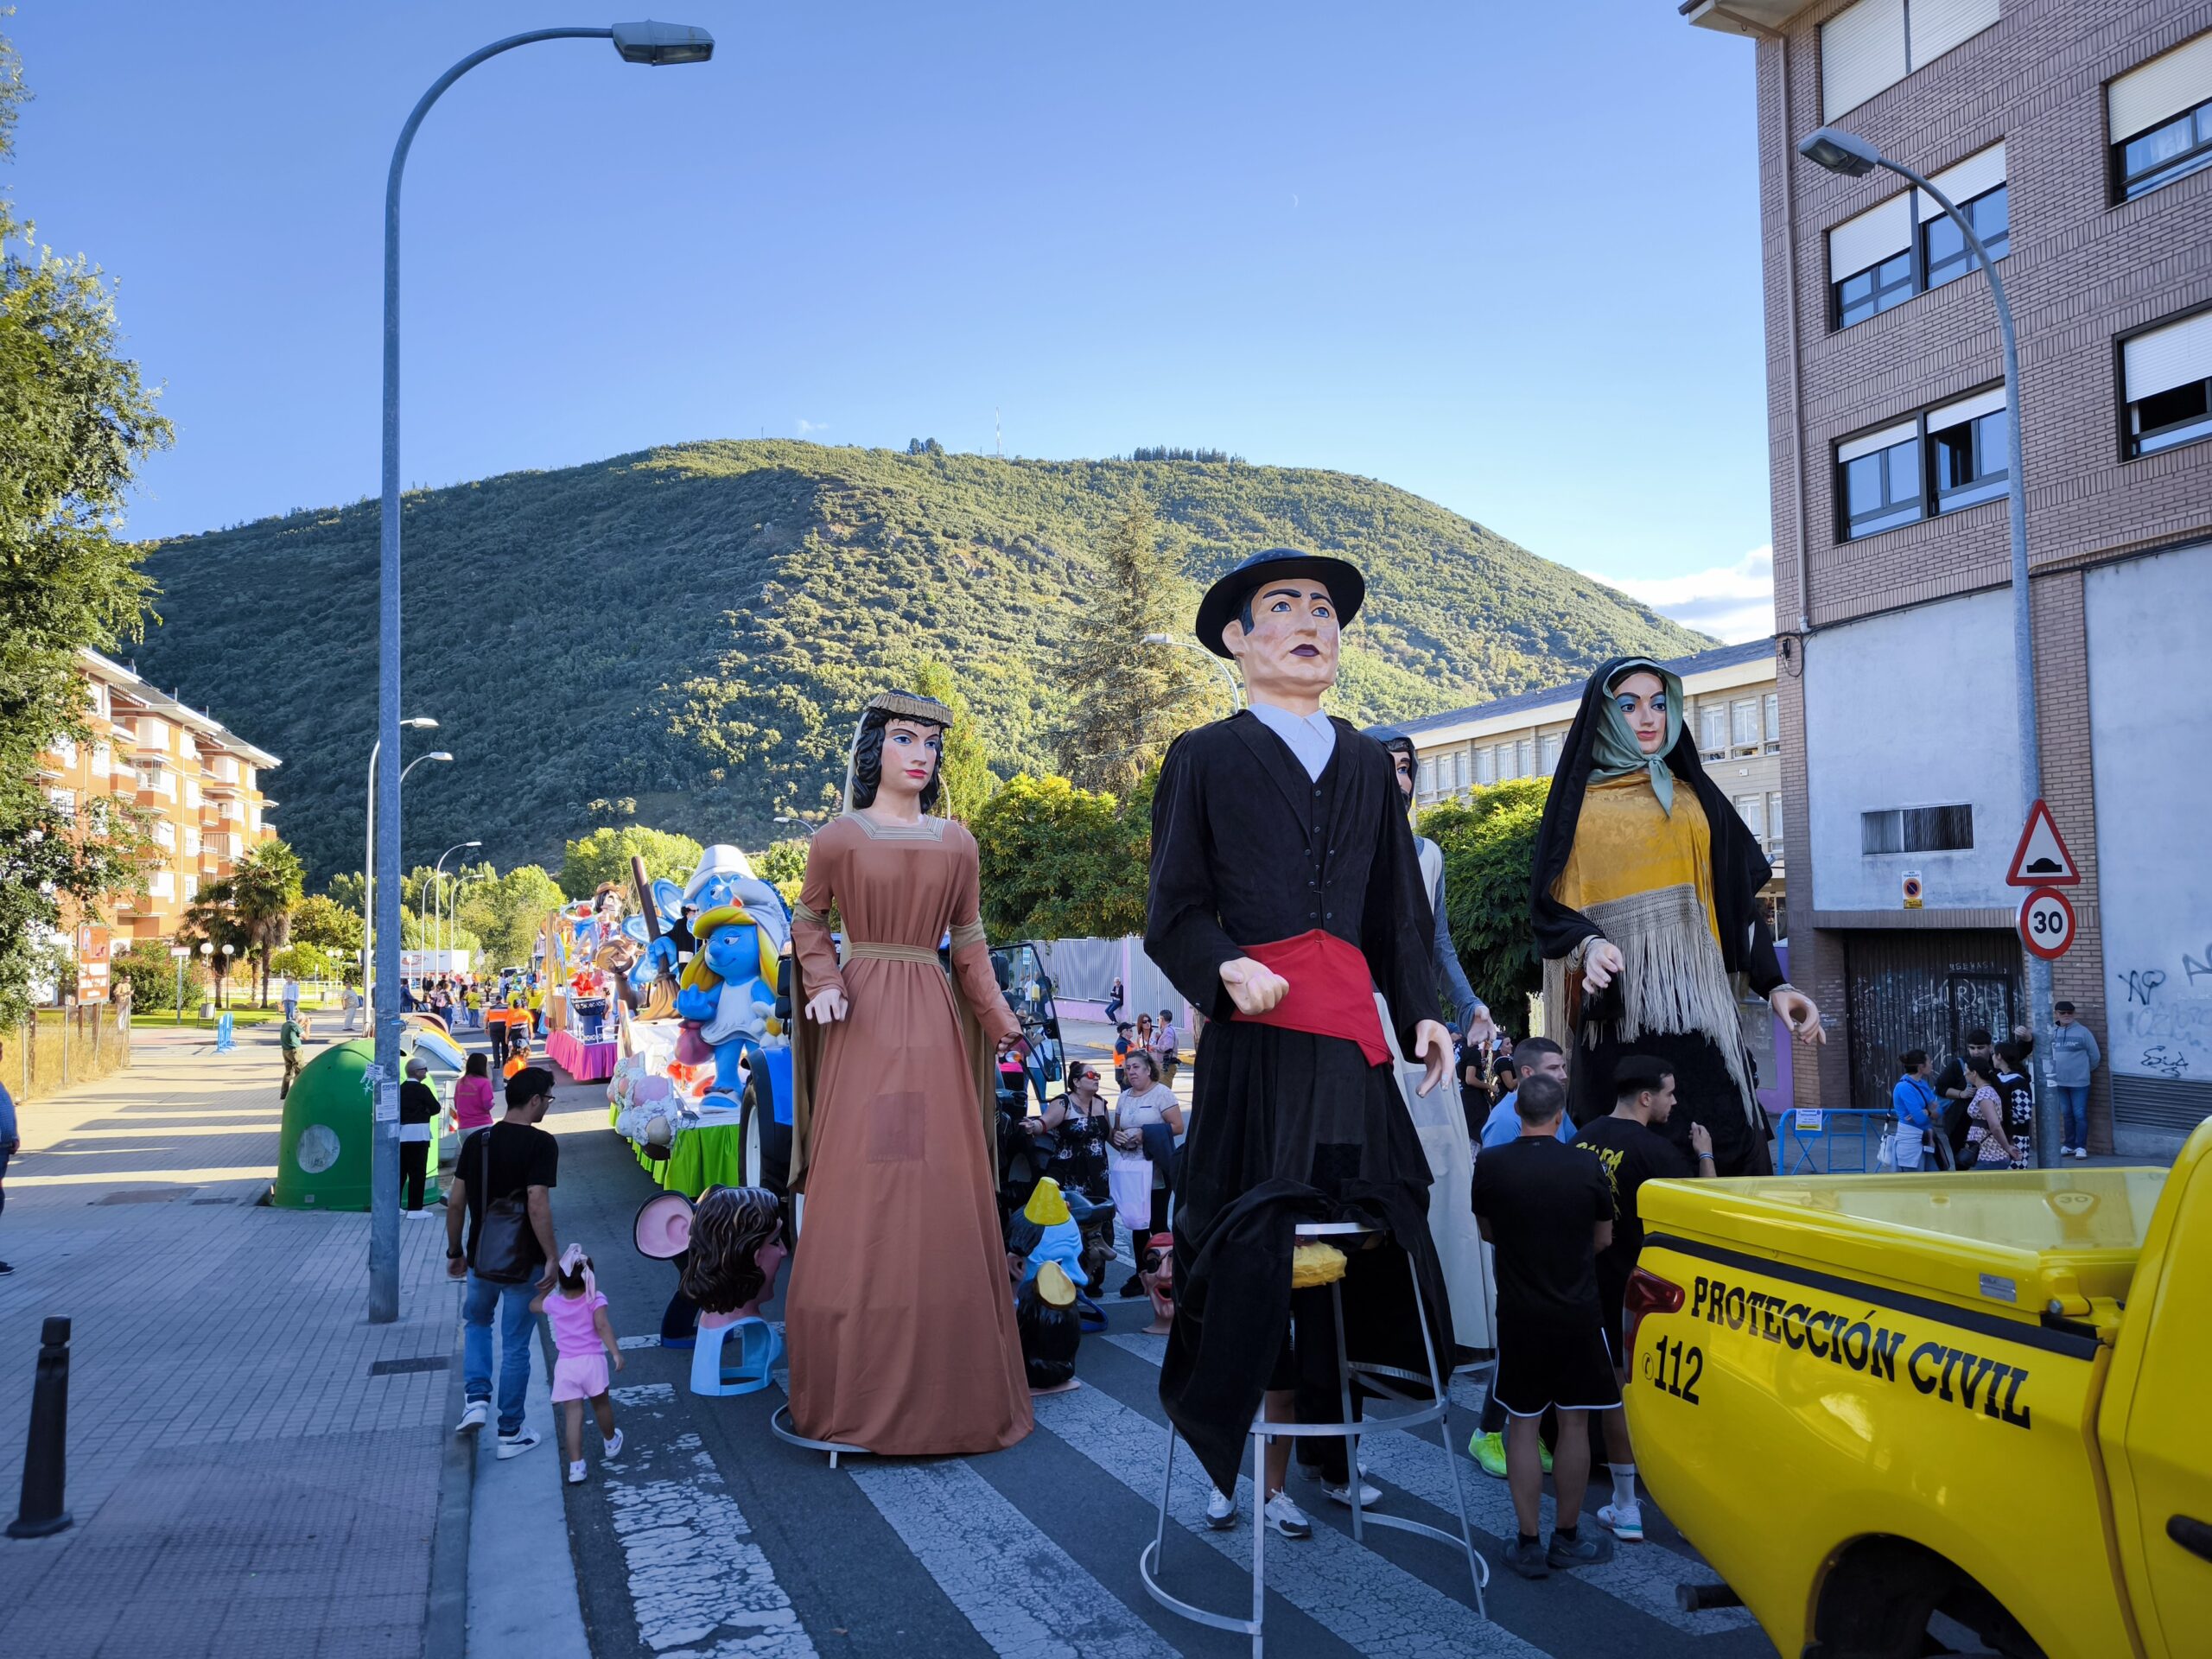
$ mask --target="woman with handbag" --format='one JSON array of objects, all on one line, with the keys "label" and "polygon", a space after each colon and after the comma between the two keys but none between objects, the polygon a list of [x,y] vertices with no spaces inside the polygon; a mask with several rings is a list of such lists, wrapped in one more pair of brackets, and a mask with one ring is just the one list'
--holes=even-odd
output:
[{"label": "woman with handbag", "polygon": [[556,1078],[549,1070],[529,1065],[508,1079],[502,1120],[468,1136],[456,1160],[447,1210],[448,1276],[467,1281],[463,1300],[465,1409],[456,1430],[474,1430],[484,1425],[492,1397],[492,1321],[496,1308],[500,1325],[498,1457],[508,1459],[534,1447],[540,1437],[523,1422],[536,1320],[530,1306],[534,1292],[550,1290],[558,1279],[549,1192],[556,1183],[559,1147],[556,1138],[536,1126],[549,1108]]}]

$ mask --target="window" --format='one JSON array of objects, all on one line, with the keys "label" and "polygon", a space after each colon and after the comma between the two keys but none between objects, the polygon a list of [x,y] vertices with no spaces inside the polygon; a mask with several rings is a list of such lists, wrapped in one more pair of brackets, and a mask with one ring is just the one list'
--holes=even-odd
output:
[{"label": "window", "polygon": [[198,809],[201,804],[201,790],[198,778],[188,777],[185,781],[185,804],[188,809]]},{"label": "window", "polygon": [[[1976,263],[1956,222],[1926,193],[1913,189],[1890,198],[1830,229],[1827,237],[1832,296],[1832,328],[1846,328],[1974,270]],[[2004,257],[2010,248],[2005,145],[1999,142],[1934,175],[1929,182],[1952,200],[1973,225],[1993,260]]]},{"label": "window", "polygon": [[188,823],[184,826],[184,852],[188,857],[198,857],[201,849],[201,832],[197,825]]},{"label": "window", "polygon": [[76,812],[76,791],[65,787],[53,787],[48,791],[48,799],[57,813],[65,819],[73,819]]},{"label": "window", "polygon": [[1416,794],[1422,797],[1433,796],[1435,791],[1434,761],[1430,760],[1421,760],[1417,762],[1416,773]]},{"label": "window", "polygon": [[1947,805],[1862,812],[1862,855],[1870,855],[1904,853],[1923,853],[1971,849],[1974,844],[1971,805]]},{"label": "window", "polygon": [[1724,757],[1727,747],[1727,711],[1724,704],[1707,704],[1699,709],[1699,748],[1702,758],[1719,759]]},{"label": "window", "polygon": [[2126,403],[2125,454],[2132,459],[2212,436],[2212,310],[2130,337],[2122,344],[2122,367]]},{"label": "window", "polygon": [[1842,539],[1855,539],[1916,521],[1925,515],[1920,479],[1917,423],[1909,422],[1839,448],[1843,517]]},{"label": "window", "polygon": [[1839,540],[1853,540],[2005,496],[2009,488],[2007,413],[2001,388],[1970,397],[1837,446]]},{"label": "window", "polygon": [[1539,768],[1542,775],[1548,776],[1555,774],[1564,741],[1560,735],[1548,735],[1541,738],[1539,748]]},{"label": "window", "polygon": [[177,837],[175,825],[165,819],[156,821],[153,826],[153,838],[156,845],[167,851],[175,851]]},{"label": "window", "polygon": [[112,750],[111,745],[104,741],[95,741],[92,752],[91,769],[95,777],[105,777],[110,775],[112,768]]},{"label": "window", "polygon": [[2008,417],[2001,389],[1931,413],[1927,419],[1931,469],[1939,513],[2001,497],[2006,493]]},{"label": "window", "polygon": [[165,868],[151,872],[148,884],[148,890],[151,897],[161,899],[173,898],[175,891],[174,873]]},{"label": "window", "polygon": [[1764,796],[1754,794],[1735,797],[1732,804],[1738,817],[1744,821],[1754,841],[1763,844],[1765,839],[1765,814]]},{"label": "window", "polygon": [[200,889],[200,878],[194,874],[186,874],[182,879],[182,899],[188,904],[196,900]]},{"label": "window", "polygon": [[1783,795],[1777,791],[1767,794],[1767,824],[1770,857],[1778,860],[1783,854]]},{"label": "window", "polygon": [[1478,785],[1487,786],[1497,781],[1494,752],[1486,747],[1474,751],[1475,781]]},{"label": "window", "polygon": [[1514,745],[1516,772],[1516,777],[1525,778],[1534,776],[1534,745],[1532,740],[1517,740]]},{"label": "window", "polygon": [[1823,121],[1832,121],[1995,23],[1999,16],[1999,0],[1860,0],[1821,25],[1821,62]]},{"label": "window", "polygon": [[1764,749],[1766,753],[1778,753],[1781,748],[1781,728],[1778,693],[1768,693],[1763,700]]},{"label": "window", "polygon": [[2117,200],[2133,200],[2212,164],[2212,34],[2202,35],[2114,79],[2107,88],[2108,136],[2111,147],[2113,191]]},{"label": "window", "polygon": [[73,739],[65,734],[55,737],[51,746],[51,753],[63,767],[74,766],[78,758],[77,746]]},{"label": "window", "polygon": [[200,753],[194,735],[188,731],[180,730],[178,734],[177,751],[182,758],[196,760]]},{"label": "window", "polygon": [[168,747],[167,728],[163,722],[151,716],[142,716],[137,722],[137,738],[139,747],[166,751]]},{"label": "window", "polygon": [[1756,699],[1735,701],[1730,707],[1732,743],[1737,753],[1757,753],[1763,740],[1759,703]]}]

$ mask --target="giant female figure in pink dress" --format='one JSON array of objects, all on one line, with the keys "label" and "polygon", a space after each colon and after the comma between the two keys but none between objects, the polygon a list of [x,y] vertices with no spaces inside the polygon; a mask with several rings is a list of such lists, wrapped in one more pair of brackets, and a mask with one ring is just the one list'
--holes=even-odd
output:
[{"label": "giant female figure in pink dress", "polygon": [[[979,915],[976,843],[961,823],[928,815],[939,792],[939,748],[952,711],[931,700],[891,692],[870,702],[855,739],[844,814],[814,836],[791,932],[798,1023],[791,1190],[804,1194],[804,1227],[785,1299],[791,1423],[802,1436],[887,1454],[967,1454],[1001,1449],[1027,1436],[1033,1424],[995,1197],[995,1053],[1010,1046],[1020,1029],[995,982]],[[835,906],[844,944],[841,963],[827,920]],[[952,946],[950,977],[937,950],[949,932]]]}]

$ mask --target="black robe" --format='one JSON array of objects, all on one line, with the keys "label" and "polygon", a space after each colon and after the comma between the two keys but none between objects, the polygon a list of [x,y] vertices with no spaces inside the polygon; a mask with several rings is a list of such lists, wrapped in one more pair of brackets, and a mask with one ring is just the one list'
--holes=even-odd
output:
[{"label": "black robe", "polygon": [[1387,1230],[1391,1243],[1359,1255],[1344,1295],[1349,1355],[1420,1373],[1427,1368],[1402,1251],[1413,1257],[1440,1364],[1450,1364],[1452,1317],[1427,1220],[1430,1172],[1390,1065],[1369,1065],[1357,1043],[1237,1020],[1217,969],[1255,947],[1321,929],[1359,948],[1396,1020],[1402,1052],[1412,1055],[1420,1021],[1441,1020],[1432,963],[1432,917],[1390,757],[1378,743],[1336,720],[1337,747],[1317,783],[1281,740],[1249,712],[1187,733],[1168,750],[1155,792],[1146,952],[1207,1020],[1197,1049],[1192,1117],[1175,1194],[1175,1314],[1160,1382],[1163,1407],[1220,1489],[1232,1491],[1248,1433],[1290,1319],[1290,1256],[1297,1220],[1360,1217]]}]

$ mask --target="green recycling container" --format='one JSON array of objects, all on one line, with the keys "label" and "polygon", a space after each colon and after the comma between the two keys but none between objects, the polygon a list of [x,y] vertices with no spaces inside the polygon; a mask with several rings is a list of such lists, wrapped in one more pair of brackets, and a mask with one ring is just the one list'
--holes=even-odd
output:
[{"label": "green recycling container", "polygon": [[[271,1202],[285,1208],[365,1211],[370,1209],[372,1101],[362,1079],[373,1059],[373,1039],[364,1037],[333,1045],[304,1065],[284,1102],[277,1168]],[[428,1205],[443,1201],[438,1178],[438,1122],[434,1120],[424,1202]]]}]

